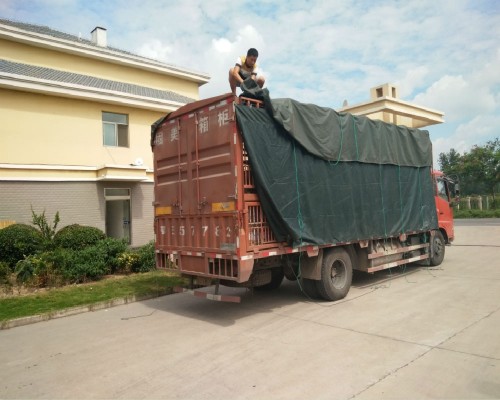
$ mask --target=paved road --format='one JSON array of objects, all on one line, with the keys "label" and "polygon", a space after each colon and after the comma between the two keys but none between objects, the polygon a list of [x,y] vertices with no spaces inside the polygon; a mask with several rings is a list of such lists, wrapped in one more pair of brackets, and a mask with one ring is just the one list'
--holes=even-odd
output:
[{"label": "paved road", "polygon": [[288,282],[275,292],[264,294],[253,294],[231,288],[227,292],[243,294],[243,304],[216,303],[180,294],[21,327],[0,331],[0,398],[83,398],[280,399],[500,398],[500,225],[482,227],[458,225],[456,245],[448,247],[445,261],[440,267],[431,269],[411,268],[383,271],[373,276],[359,275],[345,300],[334,303],[307,301],[294,283]]},{"label": "paved road", "polygon": [[472,218],[468,219],[456,219],[455,222],[455,226],[500,226],[500,218],[485,218],[477,219]]}]

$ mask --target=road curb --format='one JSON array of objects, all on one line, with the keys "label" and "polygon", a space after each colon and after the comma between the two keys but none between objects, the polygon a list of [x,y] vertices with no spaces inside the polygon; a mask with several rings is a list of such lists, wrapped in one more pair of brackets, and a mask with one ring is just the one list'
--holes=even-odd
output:
[{"label": "road curb", "polygon": [[139,296],[133,295],[92,304],[84,306],[79,306],[47,313],[13,319],[0,322],[0,330],[3,330],[50,320],[79,314],[87,312],[91,312],[127,304],[139,301],[149,300],[150,299],[165,296],[173,293],[172,287],[167,290],[158,293]]}]

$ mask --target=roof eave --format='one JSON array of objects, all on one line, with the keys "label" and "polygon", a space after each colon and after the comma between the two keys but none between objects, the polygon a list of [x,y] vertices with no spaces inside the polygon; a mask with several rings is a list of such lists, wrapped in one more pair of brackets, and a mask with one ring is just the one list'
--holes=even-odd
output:
[{"label": "roof eave", "polygon": [[34,78],[11,74],[0,74],[0,88],[49,95],[57,97],[62,97],[125,106],[150,110],[164,113],[174,111],[187,103],[173,101],[142,96],[110,90],[90,87],[79,85]]},{"label": "roof eave", "polygon": [[338,110],[340,112],[345,112],[357,115],[370,115],[382,112],[386,112],[404,117],[412,118],[416,123],[417,127],[423,127],[431,125],[439,124],[444,122],[444,112],[426,107],[420,106],[398,99],[384,96],[370,101],[344,107]]},{"label": "roof eave", "polygon": [[58,51],[101,60],[112,63],[130,66],[134,68],[141,69],[176,77],[198,83],[200,86],[208,82],[210,78],[209,74],[200,73],[181,68],[170,66],[161,62],[126,53],[123,53],[110,48],[104,48],[93,46],[83,42],[81,43],[26,30],[0,23],[0,38],[5,38],[14,41],[29,44],[38,47],[49,48]]}]

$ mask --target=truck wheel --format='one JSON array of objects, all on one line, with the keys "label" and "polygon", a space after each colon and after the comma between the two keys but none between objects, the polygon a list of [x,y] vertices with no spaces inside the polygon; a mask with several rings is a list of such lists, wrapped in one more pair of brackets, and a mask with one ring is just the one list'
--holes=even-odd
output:
[{"label": "truck wheel", "polygon": [[311,299],[321,299],[322,297],[319,292],[317,286],[317,282],[319,281],[304,278],[300,278],[300,287],[304,294]]},{"label": "truck wheel", "polygon": [[444,258],[445,254],[445,242],[442,233],[438,230],[436,230],[431,242],[430,249],[429,260],[431,266],[437,266],[441,264]]},{"label": "truck wheel", "polygon": [[260,286],[255,287],[255,289],[262,290],[271,290],[279,288],[284,278],[284,273],[283,268],[272,268],[271,271],[271,280],[272,281],[267,284]]},{"label": "truck wheel", "polygon": [[297,280],[299,273],[299,268],[298,270],[299,265],[297,256],[293,258],[291,257],[287,258],[286,258],[283,264],[284,274],[287,279],[291,281],[293,281]]},{"label": "truck wheel", "polygon": [[348,252],[342,248],[336,248],[324,253],[321,269],[321,280],[316,284],[322,297],[326,300],[331,301],[340,300],[346,296],[350,288],[352,280],[352,263]]}]

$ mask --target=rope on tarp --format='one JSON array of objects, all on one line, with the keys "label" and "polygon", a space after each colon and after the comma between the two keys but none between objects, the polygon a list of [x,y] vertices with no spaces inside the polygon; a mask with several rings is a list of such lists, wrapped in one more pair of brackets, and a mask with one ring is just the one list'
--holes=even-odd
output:
[{"label": "rope on tarp", "polygon": [[299,185],[298,168],[298,162],[297,164],[296,150],[295,141],[296,140],[292,139],[293,148],[294,162],[295,171],[296,185],[297,207],[297,222],[299,227],[299,231],[300,237],[299,236],[300,244],[302,244],[302,242],[304,223],[303,218],[301,210],[300,195]]}]

